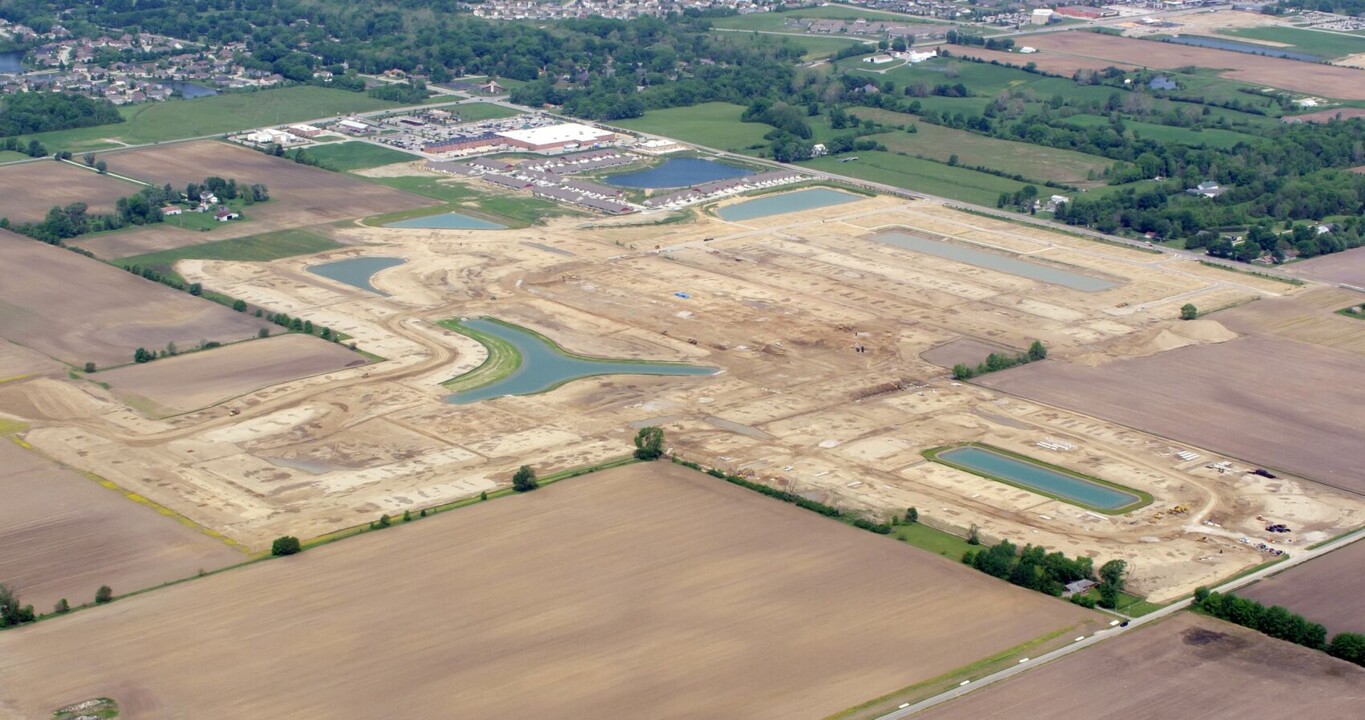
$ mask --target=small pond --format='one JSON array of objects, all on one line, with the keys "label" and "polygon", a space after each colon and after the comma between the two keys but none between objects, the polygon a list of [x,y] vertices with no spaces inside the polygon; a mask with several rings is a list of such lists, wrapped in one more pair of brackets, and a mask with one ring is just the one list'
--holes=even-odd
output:
[{"label": "small pond", "polygon": [[1311,62],[1321,62],[1322,58],[1306,53],[1270,46],[1202,36],[1181,35],[1168,39],[1173,43],[1191,46],[1216,49]]},{"label": "small pond", "polygon": [[326,278],[368,291],[380,295],[388,295],[369,284],[372,276],[379,272],[405,263],[405,259],[390,257],[356,257],[306,267],[308,271]]},{"label": "small pond", "polygon": [[215,96],[219,94],[217,90],[209,87],[190,82],[178,81],[171,81],[164,84],[172,90],[180,93],[183,98],[190,99],[204,97]]},{"label": "small pond", "polygon": [[1178,89],[1178,84],[1167,76],[1159,75],[1154,77],[1149,81],[1148,86],[1150,89],[1161,90],[1174,90]]},{"label": "small pond", "polygon": [[18,51],[10,51],[8,52],[0,52],[0,74],[18,74],[23,72],[23,68],[21,62],[23,53]]},{"label": "small pond", "polygon": [[705,159],[689,158],[669,158],[659,165],[643,170],[608,176],[606,181],[616,186],[644,189],[675,188],[740,177],[751,174],[748,170]]},{"label": "small pond", "polygon": [[463,229],[488,230],[505,229],[506,226],[455,212],[414,218],[387,223],[383,227],[390,228],[429,229]]},{"label": "small pond", "polygon": [[947,464],[956,465],[1011,484],[1032,489],[1086,506],[1107,510],[1115,510],[1140,502],[1139,496],[1058,471],[978,447],[967,446],[939,452],[936,457]]},{"label": "small pond", "polygon": [[826,188],[810,188],[803,190],[755,199],[718,209],[718,215],[723,219],[729,221],[741,221],[774,215],[823,207],[855,201],[863,198],[855,195]]},{"label": "small pond", "polygon": [[485,385],[448,395],[445,401],[455,404],[466,404],[508,395],[529,395],[549,390],[569,381],[594,376],[613,374],[642,375],[691,376],[713,375],[717,369],[678,363],[660,363],[636,361],[619,361],[570,355],[549,341],[524,329],[484,318],[460,321],[459,325],[506,342],[520,355],[520,363],[511,374]]},{"label": "small pond", "polygon": [[1088,292],[1103,291],[1117,286],[1114,282],[1004,255],[950,242],[922,238],[899,231],[888,231],[871,236],[873,240],[905,249],[1042,282],[1056,284],[1076,290]]}]

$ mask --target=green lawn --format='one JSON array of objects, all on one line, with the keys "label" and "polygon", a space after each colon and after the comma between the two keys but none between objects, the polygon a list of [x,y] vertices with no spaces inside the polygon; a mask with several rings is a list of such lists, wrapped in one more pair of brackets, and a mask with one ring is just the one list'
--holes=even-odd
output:
[{"label": "green lawn", "polygon": [[1327,59],[1333,59],[1356,53],[1365,53],[1365,37],[1355,37],[1328,32],[1286,27],[1255,27],[1251,28],[1225,29],[1218,32],[1222,35],[1281,43],[1293,46],[1285,49],[1295,50]]},{"label": "green lawn", "polygon": [[5,163],[22,160],[31,159],[28,155],[20,152],[0,150],[0,163]]},{"label": "green lawn", "polygon": [[281,258],[316,253],[340,246],[326,237],[305,229],[291,229],[252,236],[218,241],[115,260],[115,264],[125,267],[136,265],[155,268],[163,272],[171,270],[176,262],[183,259],[198,259],[263,262]]},{"label": "green lawn", "polygon": [[771,126],[760,123],[744,123],[739,119],[745,108],[739,105],[717,102],[712,102],[693,106],[647,111],[643,117],[617,122],[622,127],[633,130],[656,134],[700,145],[736,151],[758,144],[767,144],[763,136],[772,130]]},{"label": "green lawn", "polygon": [[923,156],[945,162],[954,154],[962,166],[983,166],[1037,180],[1051,180],[1074,184],[1087,183],[1092,172],[1097,178],[1113,161],[1079,152],[986,137],[968,132],[921,122],[916,125],[917,133],[899,131],[869,136],[882,143],[891,151]]},{"label": "green lawn", "polygon": [[801,35],[797,36],[774,33],[717,31],[713,34],[719,38],[730,41],[734,44],[779,46],[785,44],[797,45],[804,51],[803,60],[827,58],[852,45],[863,43],[869,52],[875,51],[876,47],[856,38],[840,36]]},{"label": "green lawn", "polygon": [[500,105],[492,103],[475,101],[476,102],[467,102],[445,108],[457,114],[462,121],[470,122],[489,119],[496,119],[510,117],[520,114],[516,110]]},{"label": "green lawn", "polygon": [[269,125],[310,120],[349,113],[385,109],[400,105],[375,99],[365,94],[312,86],[298,86],[252,92],[237,92],[196,99],[181,99],[121,107],[119,111],[125,123],[43,133],[23,138],[24,143],[31,138],[40,140],[50,150],[63,149],[77,151],[92,148],[115,146],[119,143],[138,144],[233,132]]},{"label": "green lawn", "polygon": [[307,153],[321,162],[326,168],[337,171],[347,171],[415,160],[419,157],[396,149],[359,141],[350,141],[308,148]]},{"label": "green lawn", "polygon": [[854,20],[861,18],[891,22],[903,22],[907,24],[940,24],[944,22],[926,17],[906,15],[887,11],[878,11],[842,5],[825,5],[816,7],[805,8],[784,12],[760,12],[713,19],[713,26],[720,28],[767,31],[794,31],[786,23],[786,19],[803,18],[812,18]]},{"label": "green lawn", "polygon": [[967,551],[973,548],[965,539],[920,523],[896,526],[893,531],[892,536],[919,548],[960,562]]},{"label": "green lawn", "polygon": [[799,164],[810,168],[991,207],[995,206],[1000,194],[1017,192],[1024,187],[1024,183],[963,168],[952,167],[936,162],[901,156],[888,152],[857,152],[858,161],[844,163],[835,158],[820,158]]},{"label": "green lawn", "polygon": [[443,201],[447,205],[396,212],[366,218],[365,223],[372,226],[381,226],[387,223],[449,212],[458,212],[513,227],[534,225],[550,217],[582,215],[578,212],[552,201],[521,195],[502,196],[484,192],[457,181],[443,181],[439,178],[423,176],[382,177],[362,179]]}]

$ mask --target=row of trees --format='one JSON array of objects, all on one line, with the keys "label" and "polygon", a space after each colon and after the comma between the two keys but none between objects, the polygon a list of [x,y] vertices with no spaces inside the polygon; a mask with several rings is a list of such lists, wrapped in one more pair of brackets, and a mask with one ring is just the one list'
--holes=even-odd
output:
[{"label": "row of trees", "polygon": [[953,368],[953,377],[958,380],[966,380],[981,375],[1006,369],[1020,365],[1045,359],[1048,351],[1040,341],[1035,340],[1027,351],[1012,355],[1001,353],[990,353],[985,360],[973,368],[964,363],[955,364]]},{"label": "row of trees", "polygon": [[[40,617],[35,611],[31,604],[23,604],[17,591],[3,583],[0,583],[0,629],[21,625],[36,621]],[[97,589],[94,599],[95,604],[105,604],[113,600],[113,593],[111,588],[105,584]],[[66,599],[62,598],[54,606],[53,614],[64,614],[70,611],[70,605]]]},{"label": "row of trees", "polygon": [[1365,667],[1365,635],[1348,632],[1337,633],[1328,643],[1326,628],[1280,606],[1266,606],[1254,600],[1211,591],[1206,587],[1196,589],[1194,607],[1200,611],[1276,638],[1326,652],[1336,657]]}]

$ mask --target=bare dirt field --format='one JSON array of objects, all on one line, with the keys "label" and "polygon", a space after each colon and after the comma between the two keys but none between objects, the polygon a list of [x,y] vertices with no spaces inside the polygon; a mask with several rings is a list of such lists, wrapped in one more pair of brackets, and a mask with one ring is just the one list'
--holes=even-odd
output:
[{"label": "bare dirt field", "polygon": [[167,415],[196,409],[286,381],[364,364],[369,361],[342,345],[299,334],[289,334],[161,360],[153,364],[131,365],[99,374],[97,379],[112,386],[113,392],[131,405],[155,415]]},{"label": "bare dirt field", "polygon": [[79,243],[101,257],[113,259],[230,238],[436,205],[438,201],[353,178],[347,175],[298,164],[234,144],[208,140],[167,145],[106,154],[111,170],[148,182],[183,187],[190,182],[199,182],[209,175],[238,180],[239,184],[266,184],[272,201],[247,208],[248,222],[230,223],[206,233],[165,226],[146,227],[92,238]]},{"label": "bare dirt field", "polygon": [[1129,720],[1169,720],[1173,718],[1201,718],[1209,720],[1240,720],[1265,717],[1357,718],[1365,714],[1365,669],[1314,651],[1211,618],[1186,613],[1140,629],[915,716],[927,720],[1015,720],[1022,717],[1055,720],[1080,717],[1125,718]]},{"label": "bare dirt field", "polygon": [[[1300,261],[1286,267],[1287,272],[1311,279],[1334,283],[1344,283],[1365,289],[1365,247],[1361,247]],[[1365,167],[1355,169],[1359,172],[1365,172]]]},{"label": "bare dirt field", "polygon": [[1365,117],[1365,108],[1343,107],[1323,110],[1315,112],[1292,116],[1293,121],[1306,122],[1325,123],[1335,119],[1342,120],[1359,117]]},{"label": "bare dirt field", "polygon": [[[1365,293],[1330,287],[1319,287],[1306,292],[1289,297],[1260,300],[1218,313],[1214,317],[1229,329],[1243,334],[1266,335],[1306,342],[1365,355],[1365,323],[1336,314],[1337,310],[1365,302]],[[1365,262],[1365,254],[1358,257]]]},{"label": "bare dirt field", "polygon": [[[1213,321],[1175,321],[1182,303],[1217,307],[1304,291],[1283,283],[1212,269],[1178,257],[1145,253],[959,212],[932,202],[872,198],[736,224],[699,214],[690,222],[649,225],[651,218],[564,220],[516,231],[520,242],[509,242],[505,231],[444,231],[353,227],[336,230],[344,247],[316,255],[262,263],[186,260],[176,266],[186,278],[259,306],[338,329],[385,361],[282,382],[197,411],[156,419],[93,383],[53,377],[0,387],[0,407],[33,423],[23,438],[65,463],[98,473],[257,549],[283,533],[309,537],[504,487],[521,463],[547,473],[628,453],[636,427],[664,425],[670,445],[692,460],[736,471],[841,507],[883,517],[915,505],[928,523],[962,532],[976,524],[986,536],[1133,563],[1133,587],[1159,602],[1259,564],[1265,556],[1237,539],[1263,528],[1256,515],[1292,518],[1303,539],[1335,535],[1362,522],[1365,503],[1355,496],[1288,477],[1272,488],[1205,467],[1219,456],[1184,463],[1170,440],[1063,409],[954,381],[922,354],[956,340],[1022,349],[1040,338],[1054,358],[1101,367],[1125,357],[1223,341],[1234,335]],[[451,317],[492,316],[539,331],[573,352],[603,357],[685,362],[723,368],[708,377],[605,376],[575,381],[534,397],[505,397],[452,408],[440,383],[483,362],[483,346],[437,324]],[[1069,504],[923,460],[923,449],[970,441],[985,442],[1149,492],[1157,502],[1122,516],[1099,516]],[[1114,281],[1110,289],[1086,293],[868,240],[889,228],[978,247]],[[310,264],[365,255],[403,258],[373,279],[383,297],[308,273]]]},{"label": "bare dirt field", "polygon": [[1348,352],[1267,337],[1245,337],[1225,343],[1182,348],[1150,357],[1120,360],[1095,368],[1045,361],[985,376],[979,382],[993,388],[1062,407],[1077,408],[1096,416],[1357,493],[1365,493],[1365,447],[1360,438],[1360,408],[1365,406],[1365,358]]},{"label": "bare dirt field", "polygon": [[1341,632],[1365,633],[1365,574],[1361,570],[1365,565],[1365,542],[1357,542],[1239,590],[1235,594],[1256,600],[1266,605],[1281,605],[1327,627],[1329,635]]},{"label": "bare dirt field", "polygon": [[[1097,59],[1163,69],[1193,66],[1223,70],[1222,76],[1234,80],[1334,98],[1356,100],[1365,99],[1365,71],[1353,68],[1289,60],[1221,50],[1144,40],[1110,36],[1081,31],[1030,36],[1029,43],[1040,51],[1037,55],[1018,56],[1034,63],[1041,67],[1045,57],[1053,54],[1081,59],[1088,63]],[[1053,72],[1068,72],[1064,67],[1055,67]],[[1090,67],[1078,63],[1070,68]]]},{"label": "bare dirt field", "polygon": [[86,203],[91,213],[110,213],[114,211],[115,200],[138,193],[142,186],[61,163],[49,161],[8,165],[0,169],[0,217],[8,218],[13,224],[42,221],[51,207],[78,202]]},{"label": "bare dirt field", "polygon": [[819,718],[1055,631],[1090,632],[1107,622],[1090,611],[1000,582],[952,562],[675,466],[657,463],[627,467],[566,481],[531,494],[496,501],[157,592],[0,636],[0,711],[40,718],[63,704],[101,695],[115,698],[128,718],[382,717],[440,716],[457,706],[460,718]]},{"label": "bare dirt field", "polygon": [[138,346],[157,351],[171,341],[186,349],[205,339],[226,342],[254,337],[262,321],[133,275],[90,258],[5,231],[0,231],[0,244],[7,266],[23,270],[12,272],[0,287],[0,337],[79,367],[89,361],[102,366],[129,363]]},{"label": "bare dirt field", "polygon": [[122,593],[192,576],[201,570],[214,570],[246,559],[246,554],[110,489],[19,446],[8,437],[0,437],[0,546],[0,582],[18,591],[24,604],[33,604],[39,613],[50,612],[58,599],[66,597],[73,606],[92,601],[97,588],[105,584]]},{"label": "bare dirt field", "polygon": [[921,358],[940,367],[950,369],[959,363],[974,367],[985,360],[991,353],[1004,353],[1012,356],[1020,352],[1020,349],[974,339],[959,339],[931,349],[921,354]]}]

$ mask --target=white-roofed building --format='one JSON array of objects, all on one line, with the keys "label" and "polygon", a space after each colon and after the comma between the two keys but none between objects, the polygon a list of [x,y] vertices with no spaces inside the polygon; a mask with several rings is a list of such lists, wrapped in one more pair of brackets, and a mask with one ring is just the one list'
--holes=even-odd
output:
[{"label": "white-roofed building", "polygon": [[540,127],[495,133],[506,140],[509,145],[533,151],[542,152],[581,147],[611,142],[617,138],[612,132],[576,123],[562,123]]}]

